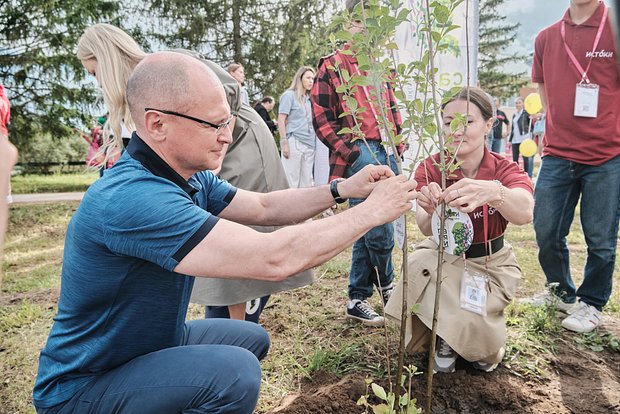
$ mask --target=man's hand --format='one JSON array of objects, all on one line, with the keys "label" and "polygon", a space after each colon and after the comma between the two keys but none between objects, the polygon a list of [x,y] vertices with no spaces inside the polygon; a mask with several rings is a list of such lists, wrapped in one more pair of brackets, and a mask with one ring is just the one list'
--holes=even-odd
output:
[{"label": "man's hand", "polygon": [[338,184],[338,191],[341,197],[346,198],[366,198],[374,189],[378,182],[394,176],[395,175],[391,169],[386,166],[368,165],[351,177],[344,181]]},{"label": "man's hand", "polygon": [[411,209],[413,200],[416,199],[418,194],[416,190],[417,184],[415,180],[409,180],[404,174],[383,179],[375,185],[373,190],[366,200],[361,205],[370,209],[376,216],[379,224],[387,223],[394,220]]},{"label": "man's hand", "polygon": [[417,204],[430,215],[432,216],[436,208],[439,203],[442,193],[441,187],[435,182],[430,182],[427,186],[423,186],[418,193],[417,200]]}]

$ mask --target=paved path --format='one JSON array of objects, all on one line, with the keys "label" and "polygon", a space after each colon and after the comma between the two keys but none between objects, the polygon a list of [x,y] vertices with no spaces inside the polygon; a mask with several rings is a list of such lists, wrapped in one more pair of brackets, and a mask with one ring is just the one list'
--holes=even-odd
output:
[{"label": "paved path", "polygon": [[27,194],[13,194],[12,196],[14,204],[23,203],[43,203],[47,202],[70,201],[80,201],[85,193],[81,192],[68,192],[66,193],[49,193]]}]

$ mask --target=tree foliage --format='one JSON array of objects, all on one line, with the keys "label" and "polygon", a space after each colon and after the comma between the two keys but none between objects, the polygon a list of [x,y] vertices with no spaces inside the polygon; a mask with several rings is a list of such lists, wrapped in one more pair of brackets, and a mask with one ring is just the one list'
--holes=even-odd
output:
[{"label": "tree foliage", "polygon": [[32,137],[43,134],[56,138],[61,138],[72,134],[71,126],[82,124],[89,116],[89,107],[95,102],[96,96],[92,88],[83,84],[84,71],[75,55],[75,46],[85,27],[96,22],[111,18],[118,9],[117,1],[91,0],[62,1],[58,0],[0,0],[0,81],[5,87],[12,104],[10,138],[21,148],[27,149]]},{"label": "tree foliage", "polygon": [[315,66],[321,54],[329,52],[326,40],[327,27],[339,1],[335,0],[319,0],[312,2],[297,0],[225,0],[205,2],[182,0],[152,0],[147,6],[150,13],[159,17],[147,35],[165,47],[179,47],[194,50],[225,67],[232,62],[244,64],[248,88],[251,99],[258,99],[264,95],[279,95],[288,87],[295,72],[302,65]]},{"label": "tree foliage", "polygon": [[518,53],[509,53],[508,50],[515,40],[520,23],[510,23],[501,11],[506,0],[480,0],[479,29],[480,36],[479,41],[479,70],[478,75],[481,87],[494,96],[505,98],[515,95],[521,87],[528,82],[524,80],[525,72],[514,73],[508,72],[512,64],[523,62],[528,56]]}]

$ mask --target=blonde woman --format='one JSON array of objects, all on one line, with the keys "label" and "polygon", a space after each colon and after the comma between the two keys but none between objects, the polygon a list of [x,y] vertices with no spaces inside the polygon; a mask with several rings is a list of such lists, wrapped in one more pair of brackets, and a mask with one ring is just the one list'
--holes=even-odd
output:
[{"label": "blonde woman", "polygon": [[[224,150],[224,159],[218,175],[238,188],[259,192],[267,192],[288,188],[287,180],[278,157],[278,152],[269,130],[255,110],[241,103],[238,80],[232,78],[225,70],[209,60],[201,59],[218,77],[224,86],[234,119],[230,124],[233,132],[233,142]],[[97,24],[87,29],[79,41],[76,54],[88,72],[95,76],[103,90],[105,103],[110,113],[108,124],[113,132],[113,137],[122,136],[121,129],[124,124],[133,132],[134,127],[125,97],[126,84],[133,69],[147,55],[129,35],[117,27],[107,24]],[[248,281],[201,278],[195,283],[191,301],[206,305],[206,317],[227,317],[257,322],[269,296],[274,293],[310,284],[313,280],[313,273],[309,270],[281,282]],[[106,146],[120,148],[120,140],[113,138]],[[275,227],[256,227],[257,231],[273,231]]]},{"label": "blonde woman", "polygon": [[315,71],[311,67],[303,66],[296,73],[289,89],[282,94],[279,105],[278,128],[281,140],[282,162],[291,188],[311,187],[313,182],[313,171],[316,143],[316,136],[312,123],[312,112],[310,100],[310,93],[314,83]]},{"label": "blonde woman", "polygon": [[104,133],[104,144],[100,151],[107,159],[118,153],[123,146],[123,137],[126,145],[130,136],[130,132],[135,129],[126,101],[125,92],[127,82],[135,66],[147,55],[132,38],[119,28],[108,24],[98,24],[88,28],[80,39],[77,46],[77,56],[87,71],[96,78],[103,92],[105,105],[109,112],[109,117],[103,131],[111,129],[111,133]]},{"label": "blonde woman", "polygon": [[248,93],[245,87],[245,73],[244,68],[241,64],[237,63],[232,63],[227,67],[227,71],[239,84],[241,99],[244,104],[249,105],[249,98]]}]

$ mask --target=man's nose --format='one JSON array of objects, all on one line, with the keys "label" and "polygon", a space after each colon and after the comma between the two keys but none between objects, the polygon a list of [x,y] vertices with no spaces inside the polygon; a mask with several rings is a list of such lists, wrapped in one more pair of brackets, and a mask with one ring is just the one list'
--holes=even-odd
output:
[{"label": "man's nose", "polygon": [[232,129],[230,124],[229,124],[224,127],[223,127],[218,135],[218,140],[222,141],[222,142],[230,144],[233,140],[232,135]]}]

